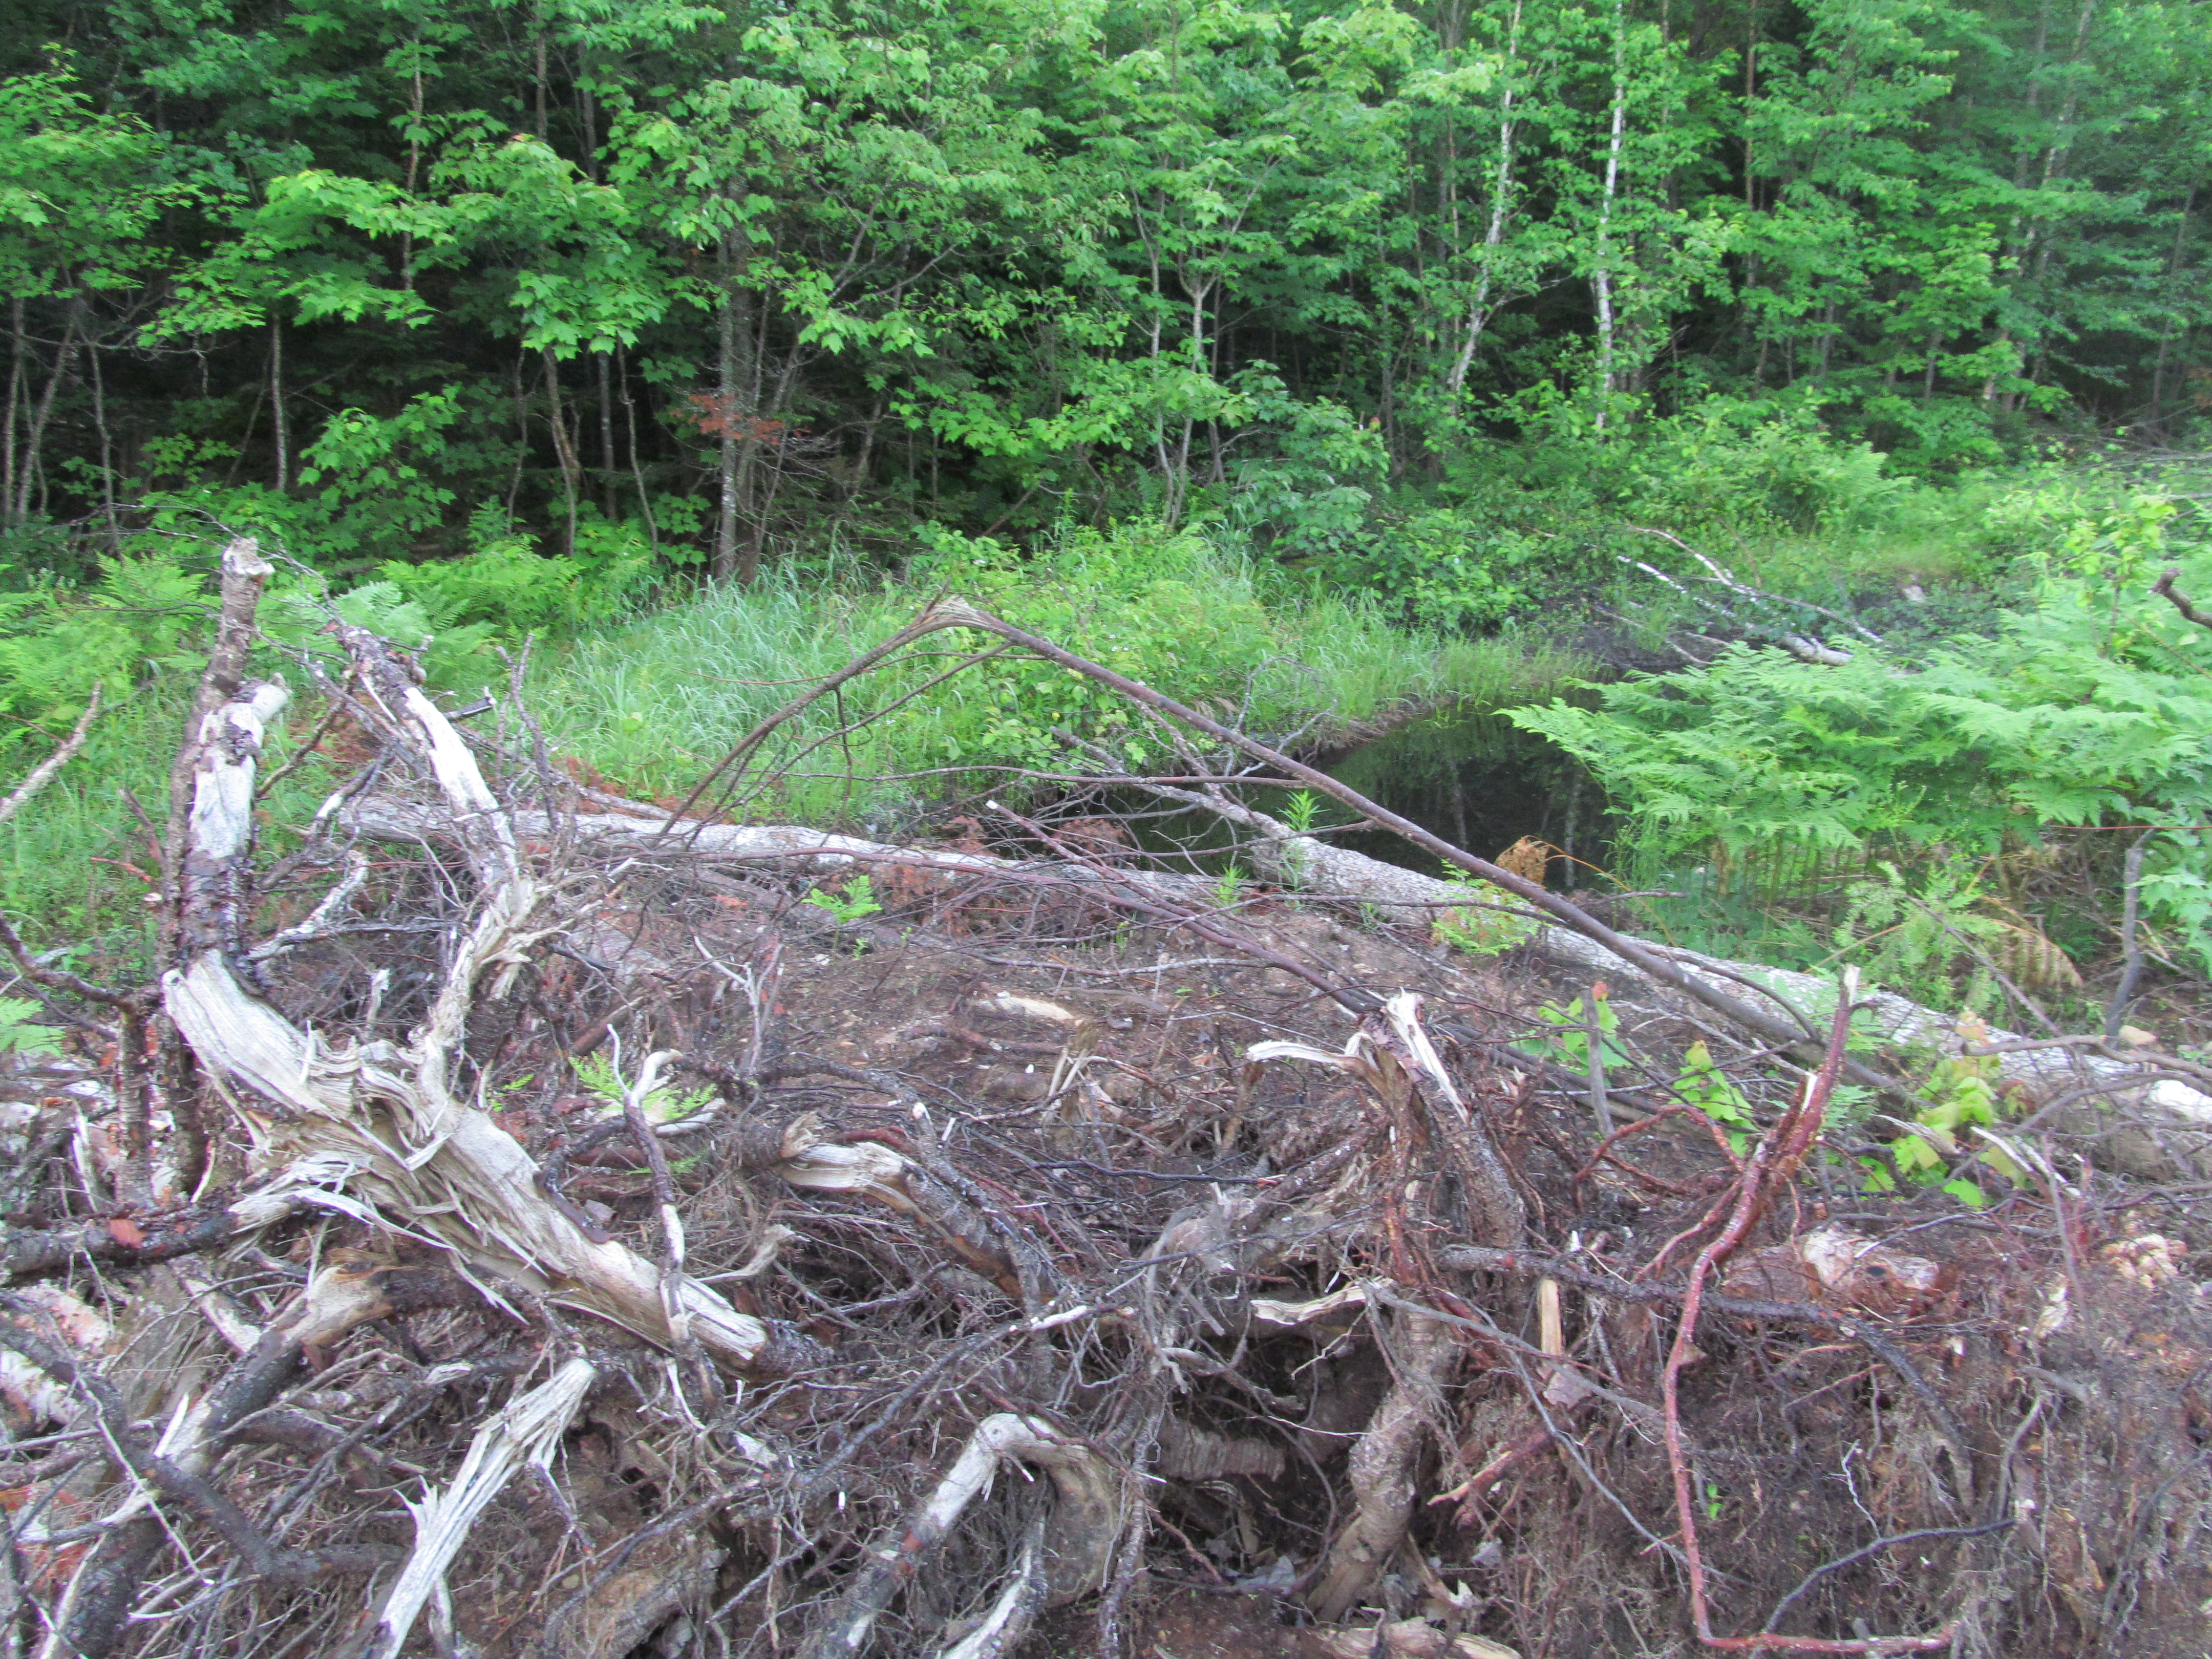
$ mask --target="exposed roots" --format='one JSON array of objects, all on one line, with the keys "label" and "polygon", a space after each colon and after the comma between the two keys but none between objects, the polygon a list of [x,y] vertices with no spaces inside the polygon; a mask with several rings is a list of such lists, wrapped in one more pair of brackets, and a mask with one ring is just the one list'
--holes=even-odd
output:
[{"label": "exposed roots", "polygon": [[[2212,1238],[2199,1185],[2130,1186],[2037,1129],[1987,1207],[1861,1190],[1869,1131],[1836,1107],[1852,991],[1838,987],[1819,1026],[1602,926],[1500,865],[1456,860],[1549,922],[1650,971],[1611,985],[1619,1036],[1598,1045],[1558,1006],[1591,981],[1439,946],[1435,883],[1297,839],[1231,794],[1223,755],[1273,756],[1224,723],[1113,682],[1183,769],[1168,782],[1281,883],[1256,890],[1165,848],[1141,853],[1133,780],[1045,781],[901,845],[660,812],[572,787],[545,760],[519,707],[465,735],[384,641],[346,631],[347,674],[317,687],[349,769],[313,823],[268,826],[253,801],[289,693],[245,672],[258,558],[229,557],[225,649],[183,755],[166,960],[153,984],[108,987],[3,945],[77,1032],[71,1058],[18,1079],[0,1128],[11,1296],[0,1313],[5,1652],[89,1659],[433,1653],[509,1659],[1373,1654],[1441,1659],[1744,1651],[2179,1656],[2205,1650],[2212,1328],[2187,1267]],[[746,737],[720,775],[753,788],[823,743],[818,696]],[[839,708],[874,663],[952,627],[1089,673],[1097,667],[954,604],[839,678]],[[1694,1039],[1741,1102],[1725,1123],[1675,1084]]]}]

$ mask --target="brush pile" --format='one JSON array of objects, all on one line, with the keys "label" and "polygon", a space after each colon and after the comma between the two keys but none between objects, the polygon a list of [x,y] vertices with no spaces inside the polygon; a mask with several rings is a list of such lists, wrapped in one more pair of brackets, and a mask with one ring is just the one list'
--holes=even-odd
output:
[{"label": "brush pile", "polygon": [[[1537,963],[1456,953],[1334,860],[1294,892],[1198,874],[1138,851],[1127,781],[981,806],[937,842],[900,847],[632,806],[573,785],[514,699],[465,732],[386,641],[349,629],[313,742],[356,764],[284,857],[259,854],[264,743],[291,693],[245,675],[263,562],[246,543],[226,555],[222,633],[180,762],[166,839],[161,973],[143,987],[101,985],[0,939],[68,1040],[64,1054],[16,1068],[6,1103],[0,1653],[64,1656],[1517,1656],[1784,1652],[2181,1655],[2205,1649],[2212,1325],[2191,1271],[2199,1185],[2126,1183],[2048,1134],[2016,1143],[2015,1181],[1977,1212],[1932,1188],[1869,1197],[1836,1091],[1881,1058],[1845,1052],[1851,1001],[1781,1033],[1516,872],[1454,854],[1512,904],[1657,967],[1632,986],[1550,983]],[[1201,745],[1260,746],[1126,682],[1185,757],[1175,788],[1221,805]],[[955,605],[884,649],[955,626],[1065,655]],[[766,732],[739,745],[723,776],[760,764]]]}]

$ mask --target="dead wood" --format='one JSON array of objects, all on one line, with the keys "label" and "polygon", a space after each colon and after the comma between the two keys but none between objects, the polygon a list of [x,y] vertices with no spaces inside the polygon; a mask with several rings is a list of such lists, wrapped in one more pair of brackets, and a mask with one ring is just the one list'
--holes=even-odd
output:
[{"label": "dead wood", "polygon": [[[2187,1275],[2195,1195],[2157,1199],[2024,1144],[2026,1180],[1971,1217],[1939,1194],[1863,1195],[1815,1079],[1770,1063],[1849,990],[1783,982],[1629,941],[1770,1021],[1711,1022],[1712,999],[1641,989],[1595,1142],[1587,1068],[1541,1054],[1543,987],[1522,969],[1439,957],[1420,921],[1468,892],[1300,841],[1206,777],[1196,744],[1274,757],[1211,718],[1102,678],[1182,731],[1176,790],[1231,823],[1273,890],[1173,868],[1066,777],[975,807],[951,843],[921,847],[629,809],[580,813],[512,709],[464,735],[386,642],[346,630],[346,683],[321,682],[354,762],[298,852],[269,864],[250,803],[286,694],[240,643],[191,728],[173,960],[154,988],[40,982],[145,1044],[60,1107],[28,1106],[12,1188],[27,1195],[0,1266],[33,1285],[3,1332],[14,1618],[53,1659],[277,1651],[594,1659],[702,1653],[997,1659],[1206,1649],[1172,1622],[1168,1589],[1258,1622],[1260,1650],[1452,1656],[1721,1650],[2201,1652],[2212,1492],[2197,1443],[2211,1334]],[[1757,1118],[1744,1148],[1667,1090],[1694,1019]],[[210,1188],[158,1203],[180,1160],[159,1003],[202,1075]],[[1543,949],[1625,994],[1632,960],[1553,908]],[[962,627],[1096,678],[1105,671],[954,603],[902,637]],[[833,920],[809,892],[866,871],[883,913]],[[728,769],[752,791],[785,712],[740,743]],[[821,688],[842,700],[899,641]],[[244,556],[224,615],[250,619]]]}]

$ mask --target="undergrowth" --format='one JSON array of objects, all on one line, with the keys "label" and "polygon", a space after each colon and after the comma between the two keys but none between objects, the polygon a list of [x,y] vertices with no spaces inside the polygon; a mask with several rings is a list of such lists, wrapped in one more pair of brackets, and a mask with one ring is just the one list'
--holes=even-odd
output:
[{"label": "undergrowth", "polygon": [[[434,690],[458,697],[500,681],[525,629],[550,631],[534,648],[528,698],[559,753],[607,787],[647,799],[681,795],[762,717],[913,620],[936,593],[956,591],[1074,649],[1249,728],[1319,745],[1397,711],[1456,699],[1489,705],[1538,696],[1588,668],[1565,650],[1394,627],[1370,599],[1310,592],[1193,534],[1137,525],[1107,534],[1076,529],[1040,559],[984,539],[941,533],[904,575],[811,586],[786,574],[621,614],[607,583],[634,584],[635,568],[531,555],[510,539],[495,538],[470,559],[412,569],[391,564],[332,595],[307,572],[281,574],[263,611],[270,641],[254,672],[287,676],[301,697],[290,726],[295,736],[320,711],[301,659],[329,653],[329,609],[416,650]],[[203,655],[201,578],[212,550],[187,542],[149,557],[119,561],[82,593],[44,588],[19,597],[0,683],[19,723],[8,765],[19,775],[81,711],[96,680],[111,699],[83,754],[0,836],[0,902],[38,938],[108,959],[141,955],[170,763]],[[937,812],[963,790],[1003,788],[1011,773],[1071,769],[1061,731],[1115,744],[1133,766],[1158,758],[1161,745],[1121,701],[1054,668],[1014,657],[994,659],[935,685],[925,684],[973,648],[950,634],[918,657],[822,703],[790,733],[799,748],[851,723],[858,729],[805,755],[787,745],[738,811],[890,832]],[[82,643],[67,673],[40,675],[37,666],[61,632]],[[283,787],[325,792],[331,771],[318,759]]]},{"label": "undergrowth", "polygon": [[[943,533],[903,579],[863,589],[807,592],[787,580],[706,592],[690,602],[585,635],[541,663],[532,702],[562,747],[629,792],[651,798],[688,788],[739,736],[804,688],[913,621],[934,592],[956,592],[1078,653],[1249,729],[1320,747],[1396,711],[1460,699],[1492,706],[1543,691],[1586,667],[1565,649],[1397,628],[1358,596],[1310,594],[1193,534],[1134,526],[1109,535],[1073,531],[1053,556],[1031,561],[993,541]],[[939,654],[876,675],[812,711],[798,732],[806,741],[880,710],[883,717],[798,763],[755,808],[811,822],[862,817],[883,827],[962,787],[990,787],[1004,768],[1065,771],[1077,763],[1055,733],[1064,730],[1115,745],[1133,768],[1158,760],[1163,745],[1125,702],[1062,670],[1013,656],[986,663],[894,708],[950,663]],[[856,798],[852,777],[882,780]]]}]

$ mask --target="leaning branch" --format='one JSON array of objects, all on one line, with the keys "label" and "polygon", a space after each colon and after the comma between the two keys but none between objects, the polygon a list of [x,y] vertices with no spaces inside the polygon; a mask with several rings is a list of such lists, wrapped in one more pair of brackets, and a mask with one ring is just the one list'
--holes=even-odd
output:
[{"label": "leaning branch", "polygon": [[2188,598],[2178,592],[2174,585],[2180,575],[2179,567],[2168,567],[2154,585],[2153,592],[2171,603],[2185,619],[2200,627],[2212,629],[2212,616],[2198,609]]}]

